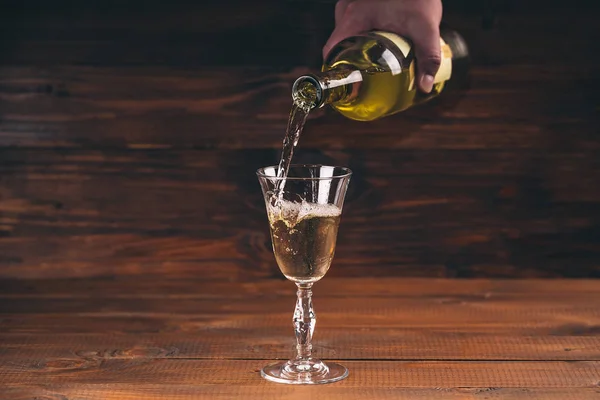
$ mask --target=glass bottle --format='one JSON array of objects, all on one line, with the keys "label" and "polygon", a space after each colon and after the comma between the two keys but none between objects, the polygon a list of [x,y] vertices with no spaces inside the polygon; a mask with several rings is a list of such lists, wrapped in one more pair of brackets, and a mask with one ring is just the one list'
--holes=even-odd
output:
[{"label": "glass bottle", "polygon": [[370,121],[396,113],[425,102],[452,88],[467,86],[469,55],[465,41],[457,32],[446,28],[441,28],[441,65],[434,79],[433,90],[429,93],[423,93],[417,89],[415,55],[411,42],[395,34],[377,31],[368,32],[345,39],[333,48],[324,63],[321,73],[312,74],[299,77],[294,83],[292,93],[295,102],[315,109],[328,104],[347,118],[362,121]]}]

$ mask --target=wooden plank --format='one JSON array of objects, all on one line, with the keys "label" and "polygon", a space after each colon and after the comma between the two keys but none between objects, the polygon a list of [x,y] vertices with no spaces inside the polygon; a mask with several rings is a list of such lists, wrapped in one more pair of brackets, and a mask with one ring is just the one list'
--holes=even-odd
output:
[{"label": "wooden plank", "polygon": [[[207,148],[274,148],[279,150],[291,103],[290,88],[294,78],[309,71],[305,68],[240,67],[185,69],[148,67],[126,68],[64,67],[0,67],[0,146],[60,147]],[[587,64],[575,65],[571,63],[566,66],[551,64],[510,65],[498,69],[477,67],[473,69],[471,88],[459,97],[450,95],[425,107],[418,107],[398,115],[366,124],[348,120],[328,109],[313,113],[302,139],[302,148],[337,149],[348,148],[409,149],[543,149],[565,143],[565,132],[569,132],[570,149],[583,139],[595,143],[593,134],[598,126],[597,111],[593,106],[598,82],[594,67]],[[565,106],[564,97],[571,99]]]},{"label": "wooden plank", "polygon": [[[528,297],[511,295],[487,296],[423,297],[402,298],[380,297],[369,297],[365,299],[358,294],[352,297],[319,297],[317,292],[314,297],[317,306],[321,308],[323,313],[353,312],[355,319],[358,314],[386,317],[415,312],[415,317],[425,321],[428,314],[433,320],[441,313],[439,323],[443,321],[449,322],[454,318],[491,322],[502,315],[509,319],[532,318],[533,322],[545,317],[558,316],[564,313],[594,318],[600,315],[599,301],[600,294],[550,294]],[[222,316],[236,314],[258,314],[267,313],[271,316],[293,310],[295,296],[282,297],[265,294],[264,296],[248,298],[216,299],[172,298],[132,298],[127,300],[107,298],[88,298],[14,299],[0,304],[0,312],[4,314],[84,313],[90,315],[117,315],[125,313],[134,313],[141,316],[156,314],[187,315],[207,315]]]},{"label": "wooden plank", "polygon": [[111,384],[109,389],[104,385],[55,384],[50,390],[32,385],[19,385],[19,388],[8,388],[5,393],[12,400],[28,400],[32,398],[71,400],[137,400],[141,398],[149,400],[162,400],[166,398],[174,400],[211,399],[227,399],[236,398],[270,400],[310,399],[320,397],[335,400],[383,399],[392,398],[400,400],[429,400],[433,399],[452,400],[476,400],[490,398],[502,400],[596,400],[600,391],[596,389],[584,388],[502,388],[498,387],[418,389],[412,388],[373,388],[353,387],[337,385],[323,385],[314,387],[267,384],[251,387],[236,385],[168,385],[143,383],[145,384]]},{"label": "wooden plank", "polygon": [[[326,336],[329,329],[348,329],[368,334],[364,327],[396,329],[402,335],[456,334],[460,333],[530,337],[537,336],[584,336],[598,334],[598,280],[507,280],[503,281],[415,279],[341,279],[327,278],[315,285],[315,302],[319,317],[319,333]],[[129,334],[185,332],[203,334],[224,330],[230,334],[237,332],[282,332],[280,339],[288,340],[289,321],[294,299],[294,285],[288,282],[270,280],[244,283],[228,283],[208,281],[122,280],[0,281],[0,291],[6,313],[0,316],[0,330],[5,333],[52,334],[109,332],[113,334]],[[257,305],[250,307],[244,304],[255,301]],[[581,346],[565,346],[576,350]]]},{"label": "wooden plank", "polygon": [[[536,328],[545,328],[556,334],[594,333],[600,323],[600,312],[597,295],[570,296],[557,294],[527,298],[516,296],[457,298],[404,298],[372,297],[364,299],[360,297],[315,297],[315,305],[322,329],[335,328],[359,329],[368,326],[376,326],[382,328],[422,328],[446,330],[455,330],[458,325],[466,329],[488,332],[520,329],[534,333]],[[126,300],[105,298],[95,299],[14,299],[0,303],[0,308],[6,329],[13,330],[24,324],[28,326],[41,324],[37,329],[41,329],[53,320],[59,321],[69,314],[87,318],[135,318],[134,326],[143,325],[155,318],[168,321],[166,325],[171,329],[188,330],[223,328],[252,328],[268,326],[282,326],[287,328],[295,299],[291,295],[286,301],[282,296],[268,296],[248,299],[130,299]],[[65,326],[73,326],[72,321]]]},{"label": "wooden plank", "polygon": [[[3,36],[11,39],[2,41],[0,48],[6,56],[2,62],[13,64],[88,64],[103,65],[162,64],[197,65],[235,63],[245,60],[249,63],[261,62],[267,64],[281,62],[282,57],[277,57],[286,50],[286,39],[298,38],[287,23],[291,19],[287,2],[271,1],[256,1],[251,5],[243,1],[229,1],[225,3],[212,1],[197,2],[181,1],[152,5],[148,2],[134,1],[123,3],[98,2],[84,5],[63,4],[48,8],[45,4],[33,5],[18,4],[6,5],[7,0],[0,4],[0,18]],[[263,43],[262,47],[251,45],[258,42]],[[213,40],[207,40],[207,35],[211,35]],[[280,33],[273,36],[273,31]]]},{"label": "wooden plank", "polygon": [[[135,278],[120,277],[112,279],[102,279],[0,280],[0,298],[7,299],[58,299],[97,298],[128,299],[132,298],[145,299],[245,299],[263,296],[279,296],[291,298],[295,295],[296,285],[284,279],[270,279],[241,282],[226,282],[203,279],[191,280]],[[512,295],[517,295],[522,298],[542,296],[565,296],[573,297],[584,296],[592,300],[600,291],[600,281],[588,279],[447,279],[425,278],[388,278],[384,279],[368,277],[355,278],[327,277],[313,287],[316,296],[320,298],[329,297],[347,297],[358,296],[362,298],[379,297],[434,299],[442,301],[457,301],[463,299],[482,299]]]},{"label": "wooden plank", "polygon": [[[600,362],[418,362],[344,361],[351,372],[350,378],[339,383],[338,387],[389,388],[424,388],[495,387],[526,388],[536,387],[551,388],[596,388],[600,371]],[[161,359],[147,360],[128,360],[118,359],[101,362],[76,359],[64,359],[41,364],[25,362],[21,364],[0,365],[0,374],[4,385],[13,385],[94,384],[136,384],[161,382],[167,387],[171,385],[231,385],[234,381],[237,385],[249,387],[260,387],[267,384],[259,375],[260,368],[265,365],[265,361],[247,360],[219,361]]]},{"label": "wooden plank", "polygon": [[[73,316],[62,314],[2,314],[0,332],[5,333],[38,333],[42,334],[69,333],[91,334],[100,331],[106,331],[112,334],[125,333],[137,334],[151,332],[198,332],[213,329],[240,329],[259,330],[267,327],[288,332],[284,337],[288,338],[291,310],[287,313],[278,313],[273,316],[252,316],[235,314],[220,318],[209,315],[176,315],[127,313],[111,314],[83,313]],[[338,328],[352,331],[362,329],[365,325],[411,332],[462,332],[487,334],[533,336],[540,335],[573,336],[592,336],[598,334],[598,319],[587,315],[560,314],[553,317],[547,315],[541,318],[520,317],[510,321],[497,322],[486,320],[478,320],[463,318],[458,321],[438,321],[437,315],[429,315],[421,322],[409,311],[389,316],[355,315],[358,319],[355,324],[348,314],[326,313],[322,306],[317,304],[319,317],[319,332]]]},{"label": "wooden plank", "polygon": [[[333,28],[333,1],[253,1],[254,8],[241,1],[189,3],[151,8],[132,2],[120,7],[101,5],[81,7],[67,6],[18,8],[13,13],[9,7],[0,8],[0,20],[6,40],[0,44],[5,62],[13,64],[77,64],[114,65],[151,64],[195,66],[208,64],[219,65],[235,64],[294,65],[317,64],[320,60],[320,50]],[[534,61],[539,62],[568,63],[567,58],[555,57],[556,49],[568,45],[571,50],[569,59],[575,63],[590,62],[598,58],[587,50],[595,43],[594,17],[596,10],[588,4],[564,7],[521,5],[513,1],[502,9],[497,2],[484,3],[473,1],[468,4],[462,1],[444,5],[444,19],[466,36],[476,62],[496,65]],[[207,41],[206,34],[213,34],[213,40]]]},{"label": "wooden plank", "polygon": [[[4,150],[0,154],[0,276],[19,278],[52,278],[127,275],[161,275],[168,271],[170,277],[246,280],[280,276],[272,254],[262,196],[253,170],[276,161],[278,152],[271,150],[240,151],[232,150],[131,151],[125,150]],[[355,171],[347,198],[335,261],[329,276],[364,276],[367,269],[370,276],[523,277],[598,277],[600,255],[599,236],[600,194],[594,182],[600,179],[600,164],[591,144],[588,149],[555,150],[542,153],[535,151],[403,150],[316,152],[298,151],[298,162],[325,162],[348,165]]]},{"label": "wooden plank", "polygon": [[[199,325],[183,330],[159,333],[148,330],[135,332],[114,331],[119,327],[105,322],[104,333],[67,333],[65,328],[49,329],[45,332],[33,331],[23,334],[0,334],[0,357],[5,362],[35,361],[42,363],[54,360],[74,358],[83,360],[142,359],[170,358],[187,359],[283,359],[292,357],[295,352],[295,341],[289,318],[276,325],[268,324],[241,327],[215,326],[208,329]],[[548,328],[532,329],[520,335],[519,329],[491,331],[487,333],[480,333],[470,327],[457,324],[454,329],[446,331],[408,326],[404,328],[378,328],[376,321],[364,328],[322,328],[319,321],[315,334],[313,354],[318,358],[346,360],[378,360],[511,361],[544,361],[548,360],[581,361],[600,361],[600,339],[598,329],[570,336],[565,332],[561,335],[553,334]],[[73,322],[78,318],[72,317]]]}]

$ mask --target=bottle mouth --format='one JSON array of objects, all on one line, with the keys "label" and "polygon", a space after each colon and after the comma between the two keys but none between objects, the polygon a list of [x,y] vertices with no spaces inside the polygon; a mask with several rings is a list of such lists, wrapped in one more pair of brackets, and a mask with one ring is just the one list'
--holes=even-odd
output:
[{"label": "bottle mouth", "polygon": [[306,75],[298,78],[294,83],[292,89],[292,98],[295,104],[301,107],[309,110],[315,108],[319,108],[323,106],[324,102],[324,97],[323,95],[324,91],[319,80],[315,77],[311,75]]}]

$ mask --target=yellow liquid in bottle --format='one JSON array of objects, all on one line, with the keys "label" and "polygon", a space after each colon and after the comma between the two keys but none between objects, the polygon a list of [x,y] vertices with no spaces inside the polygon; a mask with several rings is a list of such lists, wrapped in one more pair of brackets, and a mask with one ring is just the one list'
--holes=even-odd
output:
[{"label": "yellow liquid in bottle", "polygon": [[346,67],[360,71],[360,82],[354,83],[352,89],[353,93],[339,102],[332,103],[331,106],[347,118],[362,121],[370,121],[399,112],[437,96],[443,89],[445,85],[445,80],[441,80],[435,83],[432,92],[428,94],[418,92],[416,81],[415,61],[412,50],[405,56],[399,48],[390,40],[375,33],[369,33],[350,38],[340,43],[330,54],[323,68],[324,71],[342,67]]}]

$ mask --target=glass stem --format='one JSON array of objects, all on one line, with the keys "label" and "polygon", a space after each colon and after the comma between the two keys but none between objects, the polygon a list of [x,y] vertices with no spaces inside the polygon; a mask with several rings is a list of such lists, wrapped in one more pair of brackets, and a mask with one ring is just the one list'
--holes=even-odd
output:
[{"label": "glass stem", "polygon": [[312,338],[316,322],[316,315],[315,315],[312,303],[312,283],[308,284],[297,284],[298,288],[297,295],[297,300],[293,318],[294,329],[297,342],[297,361],[307,361],[311,358],[312,350]]}]

